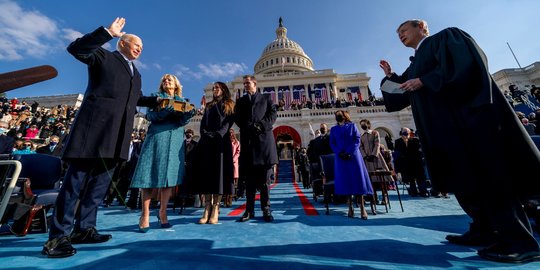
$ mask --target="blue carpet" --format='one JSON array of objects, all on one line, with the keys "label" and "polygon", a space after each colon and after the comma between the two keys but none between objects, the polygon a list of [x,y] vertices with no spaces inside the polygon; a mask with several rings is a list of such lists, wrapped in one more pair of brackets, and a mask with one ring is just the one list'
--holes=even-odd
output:
[{"label": "blue carpet", "polygon": [[256,211],[256,219],[243,223],[234,222],[239,217],[228,217],[228,213],[243,204],[244,200],[235,201],[232,208],[221,208],[220,223],[216,225],[200,225],[196,224],[202,213],[202,208],[186,208],[181,216],[169,210],[169,219],[173,227],[169,229],[159,229],[155,210],[151,219],[151,230],[145,234],[137,232],[138,211],[130,211],[119,206],[100,209],[98,216],[98,228],[101,232],[113,234],[113,239],[106,243],[91,245],[74,245],[79,250],[76,256],[63,259],[49,259],[39,254],[47,234],[30,234],[25,237],[5,236],[0,237],[0,269],[202,269],[436,269],[448,268],[457,269],[540,269],[540,262],[518,265],[514,265],[485,261],[477,256],[474,248],[451,245],[443,240],[447,233],[460,233],[467,230],[469,219],[460,208],[455,199],[417,198],[402,196],[405,212],[401,212],[395,191],[391,192],[391,208],[387,214],[379,204],[377,215],[369,215],[369,220],[361,220],[358,215],[354,218],[347,218],[345,205],[331,205],[331,215],[325,215],[322,203],[313,201],[310,191],[301,189],[318,211],[318,216],[307,216],[292,183],[280,182],[271,191],[271,200],[275,222],[264,223],[260,209]]}]

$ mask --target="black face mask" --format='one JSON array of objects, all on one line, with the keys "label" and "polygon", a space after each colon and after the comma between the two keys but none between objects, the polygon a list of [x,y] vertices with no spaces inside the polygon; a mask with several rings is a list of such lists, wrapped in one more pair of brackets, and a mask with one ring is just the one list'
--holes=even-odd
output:
[{"label": "black face mask", "polygon": [[405,131],[406,132],[402,132],[403,137],[404,136],[408,136],[409,134],[409,133]]},{"label": "black face mask", "polygon": [[344,121],[344,116],[342,115],[336,115],[336,117],[335,117],[337,122],[340,123]]},{"label": "black face mask", "polygon": [[326,134],[326,129],[322,129],[321,127],[320,132],[322,134]]},{"label": "black face mask", "polygon": [[361,127],[363,130],[367,130],[368,129],[367,125],[361,125]]},{"label": "black face mask", "polygon": [[191,137],[192,139],[192,134],[186,134],[186,138],[190,139]]}]

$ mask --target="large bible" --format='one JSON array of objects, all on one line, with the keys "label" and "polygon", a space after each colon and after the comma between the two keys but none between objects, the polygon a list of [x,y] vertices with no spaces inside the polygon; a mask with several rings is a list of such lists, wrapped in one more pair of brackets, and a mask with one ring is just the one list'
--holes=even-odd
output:
[{"label": "large bible", "polygon": [[173,107],[175,111],[182,112],[188,112],[194,109],[194,105],[190,103],[186,102],[184,102],[172,99],[162,99],[160,103],[160,104],[159,108],[162,109],[168,106],[172,106]]}]

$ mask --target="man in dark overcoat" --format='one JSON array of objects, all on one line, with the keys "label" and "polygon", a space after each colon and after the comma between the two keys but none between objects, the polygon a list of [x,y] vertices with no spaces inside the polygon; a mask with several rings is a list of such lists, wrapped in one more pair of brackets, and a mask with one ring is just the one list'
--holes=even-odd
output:
[{"label": "man in dark overcoat", "polygon": [[249,75],[243,76],[243,84],[247,94],[240,98],[237,102],[235,110],[235,123],[240,129],[240,142],[241,150],[239,159],[240,181],[244,181],[246,188],[246,211],[238,221],[244,222],[254,217],[255,194],[257,189],[260,190],[260,198],[261,208],[263,212],[263,219],[267,222],[272,222],[273,218],[270,208],[269,190],[268,181],[273,171],[273,166],[278,162],[276,145],[272,130],[277,117],[277,110],[270,97],[263,95],[257,91],[256,84],[257,82],[255,76]]},{"label": "man in dark overcoat", "polygon": [[[108,28],[101,27],[71,43],[66,50],[76,58],[88,66],[89,80],[83,102],[71,128],[62,157],[70,164],[56,202],[48,241],[44,245],[42,253],[50,257],[66,257],[74,255],[77,250],[70,244],[81,243],[91,244],[108,241],[112,236],[107,234],[99,234],[96,228],[97,209],[107,191],[115,166],[119,161],[127,160],[132,129],[137,105],[152,106],[158,105],[156,98],[143,98],[141,88],[141,76],[131,61],[138,59],[143,47],[140,37],[122,32],[125,22],[125,18],[116,18]],[[115,37],[120,37],[117,46],[117,51],[111,52],[101,47]]]},{"label": "man in dark overcoat", "polygon": [[426,177],[424,170],[423,160],[419,139],[414,137],[410,137],[411,131],[408,127],[403,127],[400,132],[401,137],[395,140],[395,151],[394,149],[395,157],[394,164],[396,173],[400,173],[404,183],[410,183],[409,194],[414,197],[419,195],[423,197],[428,197],[429,195],[427,190]]},{"label": "man in dark overcoat", "polygon": [[540,181],[522,168],[540,168],[540,154],[488,71],[486,56],[471,36],[457,28],[448,28],[430,37],[426,21],[421,20],[409,20],[399,26],[397,32],[400,40],[407,47],[415,49],[415,54],[409,67],[401,76],[393,73],[390,64],[382,59],[380,65],[386,76],[382,81],[389,80],[399,83],[404,94],[383,94],[387,111],[398,111],[410,104],[433,187],[442,192],[453,192],[461,206],[472,219],[469,231],[462,235],[448,235],[446,239],[451,243],[465,245],[488,246],[478,251],[480,257],[490,260],[518,263],[540,259],[540,247],[535,239],[527,216],[522,207],[521,198],[539,191]]}]

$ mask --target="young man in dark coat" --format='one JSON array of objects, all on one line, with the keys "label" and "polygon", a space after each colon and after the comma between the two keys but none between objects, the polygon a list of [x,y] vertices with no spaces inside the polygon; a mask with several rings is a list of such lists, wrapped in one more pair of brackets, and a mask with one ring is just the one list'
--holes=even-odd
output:
[{"label": "young man in dark coat", "polygon": [[407,47],[415,49],[415,56],[411,58],[411,64],[401,76],[393,73],[390,64],[382,59],[380,65],[386,76],[382,81],[389,80],[399,83],[404,94],[383,94],[388,111],[398,111],[411,104],[414,118],[431,179],[435,188],[443,192],[454,192],[459,203],[472,220],[469,231],[462,235],[448,235],[447,240],[453,244],[489,246],[478,251],[481,257],[490,260],[517,263],[540,259],[540,248],[533,235],[529,221],[522,207],[520,199],[532,192],[538,192],[540,183],[537,178],[529,176],[527,171],[521,168],[540,168],[540,155],[510,106],[488,72],[486,56],[473,39],[465,32],[457,28],[448,28],[430,37],[426,21],[420,20],[409,20],[400,25],[397,32],[402,43]]},{"label": "young man in dark coat", "polygon": [[[48,241],[44,245],[42,253],[52,258],[73,256],[77,251],[70,243],[101,243],[109,240],[113,236],[106,234],[99,234],[96,228],[97,207],[101,203],[108,188],[115,166],[119,161],[127,160],[132,128],[137,105],[156,106],[157,102],[156,98],[143,98],[141,88],[141,76],[131,61],[138,59],[143,47],[140,37],[122,32],[125,22],[125,18],[116,18],[108,28],[102,27],[72,42],[67,49],[75,58],[88,66],[89,80],[84,100],[71,129],[61,157],[70,164],[56,202]],[[102,46],[115,37],[120,37],[115,53],[105,50]]]},{"label": "young man in dark coat", "polygon": [[240,129],[240,140],[241,150],[239,159],[240,181],[244,181],[246,186],[246,211],[238,221],[244,222],[254,217],[255,194],[257,189],[260,190],[260,201],[263,212],[263,217],[266,222],[272,222],[273,218],[270,207],[268,180],[273,172],[273,165],[278,163],[276,145],[272,130],[277,117],[276,107],[268,96],[263,95],[257,91],[256,84],[257,82],[255,77],[251,75],[243,76],[243,85],[248,94],[245,95],[238,100],[235,109],[235,122]]}]

